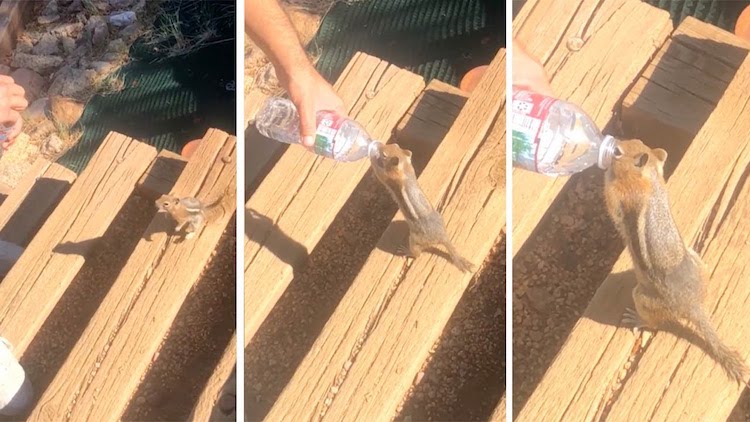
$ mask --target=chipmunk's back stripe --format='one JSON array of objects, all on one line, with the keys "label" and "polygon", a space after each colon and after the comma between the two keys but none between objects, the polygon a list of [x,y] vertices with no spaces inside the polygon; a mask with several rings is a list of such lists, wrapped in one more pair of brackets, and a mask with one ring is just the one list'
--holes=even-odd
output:
[{"label": "chipmunk's back stripe", "polygon": [[647,265],[640,242],[640,237],[638,229],[639,225],[639,212],[635,209],[631,209],[626,207],[622,207],[623,223],[630,244],[628,245],[635,265],[642,269],[647,269]]}]

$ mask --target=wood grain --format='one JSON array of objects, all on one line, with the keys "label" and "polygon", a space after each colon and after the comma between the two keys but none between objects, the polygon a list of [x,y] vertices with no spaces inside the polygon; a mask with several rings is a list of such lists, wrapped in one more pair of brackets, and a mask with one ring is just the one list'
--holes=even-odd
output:
[{"label": "wood grain", "polygon": [[111,133],[103,142],[87,166],[30,243],[23,254],[0,285],[0,331],[14,346],[14,351],[21,356],[83,264],[88,254],[108,227],[134,189],[135,184],[156,155],[154,148],[117,133]]},{"label": "wood grain", "polygon": [[[266,420],[291,421],[328,420],[389,420],[396,416],[397,409],[446,324],[473,275],[461,273],[443,257],[428,253],[411,263],[382,250],[387,246],[405,241],[407,234],[399,212],[384,234],[303,361],[267,416]],[[501,234],[505,213],[505,177],[495,172],[498,162],[505,162],[505,114],[502,110],[505,102],[505,52],[500,51],[419,178],[420,185],[431,202],[439,205],[454,245],[474,264],[479,266]]]},{"label": "wood grain", "polygon": [[622,109],[623,129],[631,136],[641,139],[648,144],[665,148],[670,152],[685,148],[698,132],[716,106],[748,52],[750,45],[744,40],[714,26],[689,16],[681,24],[644,70],[624,99]]},{"label": "wood grain", "polygon": [[187,160],[182,156],[169,150],[161,150],[147,171],[138,182],[137,186],[137,190],[139,194],[149,200],[154,201],[162,195],[168,194],[178,179],[181,173],[187,164]]},{"label": "wood grain", "polygon": [[[624,252],[576,325],[517,420],[528,421],[598,420],[603,415],[609,415],[609,420],[685,420],[686,415],[695,420],[726,420],[741,392],[704,353],[684,340],[665,332],[658,332],[645,347],[630,331],[618,327],[624,308],[631,302],[630,295],[634,281],[631,258]],[[686,242],[703,255],[712,275],[708,288],[709,292],[705,308],[715,321],[720,336],[746,358],[750,357],[750,345],[745,340],[749,334],[750,318],[743,309],[747,306],[747,224],[748,208],[747,169],[750,164],[750,145],[732,134],[750,131],[750,115],[747,93],[750,88],[750,60],[746,58],[715,109],[688,149],[667,184],[671,206],[677,226]]]},{"label": "wood grain", "polygon": [[39,158],[35,161],[30,170],[19,183],[0,207],[0,239],[25,247],[70,187],[76,177],[75,173],[55,163],[51,163],[43,158]]},{"label": "wood grain", "polygon": [[[233,213],[228,212],[202,230],[195,238],[179,242],[180,236],[171,235],[174,223],[165,213],[157,213],[84,332],[53,380],[41,396],[29,419],[33,421],[88,420],[118,420],[147,371],[186,297],[201,275]],[[195,196],[205,201],[211,201],[223,194],[234,195],[236,179],[236,140],[220,130],[210,129],[197,149],[170,193],[177,196]]]},{"label": "wood grain", "polygon": [[489,419],[489,422],[506,422],[506,411],[507,413],[506,404],[506,397],[504,393],[502,397]]},{"label": "wood grain", "polygon": [[[527,45],[528,51],[542,60],[551,79],[551,85],[557,97],[581,106],[600,128],[605,128],[611,120],[613,112],[620,102],[622,93],[634,82],[645,65],[657,49],[663,44],[672,28],[668,13],[638,0],[585,0],[581,2],[563,2],[552,0],[528,0],[514,21],[514,34]],[[546,211],[568,180],[564,177],[553,178],[518,169],[513,169],[513,251],[514,257],[540,222]],[[580,51],[570,51],[566,46],[567,39],[580,34],[585,41]]]},{"label": "wood grain", "polygon": [[227,382],[236,382],[236,378],[229,379],[236,367],[237,351],[236,336],[233,336],[230,342],[196,403],[191,415],[190,420],[194,422],[201,422],[236,421],[236,414],[226,415],[222,412],[219,406],[219,400],[224,390],[236,392],[234,387],[227,386]]},{"label": "wood grain", "polygon": [[[338,163],[333,160],[319,157],[298,146],[293,146],[287,150],[246,204],[245,275],[245,347],[251,341],[261,324],[292,280],[294,269],[307,261],[309,251],[313,249],[370,166],[367,160],[351,163]],[[425,85],[422,78],[374,57],[359,52],[348,65],[334,87],[348,108],[350,116],[364,125],[370,135],[376,139],[388,140],[395,126]]]}]

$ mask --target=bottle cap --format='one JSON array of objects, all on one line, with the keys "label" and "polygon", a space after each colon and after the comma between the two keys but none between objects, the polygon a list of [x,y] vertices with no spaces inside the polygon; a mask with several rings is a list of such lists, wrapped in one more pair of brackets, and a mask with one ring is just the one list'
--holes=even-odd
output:
[{"label": "bottle cap", "polygon": [[368,145],[368,158],[374,156],[380,149],[384,144],[380,141],[376,140],[371,140]]},{"label": "bottle cap", "polygon": [[598,165],[600,169],[604,170],[608,169],[611,164],[615,149],[617,139],[610,135],[606,135],[603,140],[599,150]]}]

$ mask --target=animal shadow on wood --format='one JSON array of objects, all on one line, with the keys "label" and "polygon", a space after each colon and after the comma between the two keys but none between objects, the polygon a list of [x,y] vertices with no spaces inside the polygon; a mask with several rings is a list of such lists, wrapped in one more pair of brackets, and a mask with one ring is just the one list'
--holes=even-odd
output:
[{"label": "animal shadow on wood", "polygon": [[245,208],[245,231],[246,235],[249,240],[262,245],[279,259],[286,264],[295,267],[301,263],[306,262],[309,254],[306,247],[281,231],[276,224],[268,217],[251,208]]},{"label": "animal shadow on wood", "polygon": [[[636,284],[635,272],[631,269],[624,272],[611,274],[609,278],[611,282],[603,284],[587,310],[583,317],[599,323],[623,328],[632,331],[632,327],[626,327],[621,321],[626,308],[634,309],[634,303],[632,297],[632,291]],[[646,329],[654,333],[669,333],[686,341],[699,348],[710,356],[714,357],[707,344],[693,329],[677,322],[668,322],[654,330]]]}]

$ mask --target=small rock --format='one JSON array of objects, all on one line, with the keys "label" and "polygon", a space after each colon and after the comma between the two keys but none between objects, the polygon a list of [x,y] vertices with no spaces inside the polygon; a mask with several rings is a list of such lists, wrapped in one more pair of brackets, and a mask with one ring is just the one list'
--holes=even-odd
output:
[{"label": "small rock", "polygon": [[52,156],[56,156],[63,152],[65,146],[63,141],[60,137],[53,133],[48,138],[42,147],[43,152],[47,155]]},{"label": "small rock", "polygon": [[105,53],[101,58],[102,61],[115,62],[119,61],[121,58],[121,54],[119,53]]},{"label": "small rock", "polygon": [[43,55],[33,55],[25,53],[17,53],[13,57],[11,64],[12,67],[19,68],[28,68],[42,75],[47,75],[63,64],[64,60],[60,57]]},{"label": "small rock", "polygon": [[26,109],[25,113],[25,117],[30,120],[37,120],[41,119],[46,118],[46,114],[49,102],[48,103],[48,98],[44,97],[36,100]]},{"label": "small rock", "polygon": [[33,49],[34,46],[32,41],[31,40],[26,38],[22,38],[17,41],[16,46],[16,52],[25,53],[31,53]]},{"label": "small rock", "polygon": [[108,44],[107,51],[108,52],[122,54],[122,53],[126,53],[128,49],[128,47],[125,42],[121,39],[117,39],[112,41]]},{"label": "small rock", "polygon": [[138,35],[139,31],[139,26],[136,22],[126,27],[120,31],[120,37],[127,42],[130,43],[136,39]]},{"label": "small rock", "polygon": [[122,28],[131,25],[135,23],[137,18],[135,12],[129,11],[121,12],[109,16],[109,23],[116,27]]},{"label": "small rock", "polygon": [[111,72],[115,67],[116,66],[111,63],[102,61],[95,61],[91,63],[90,67],[94,70],[99,74],[107,74]]},{"label": "small rock", "polygon": [[71,37],[75,38],[80,34],[84,27],[83,23],[79,22],[71,22],[67,23],[62,23],[58,25],[49,32],[60,37]]},{"label": "small rock", "polygon": [[236,407],[236,396],[233,394],[222,394],[219,399],[217,404],[221,412],[225,415],[230,415],[235,411]]},{"label": "small rock", "polygon": [[49,16],[39,16],[37,19],[38,23],[42,25],[47,25],[55,22],[59,20],[61,16],[57,15],[53,15]]},{"label": "small rock", "polygon": [[20,68],[13,72],[11,76],[17,84],[23,87],[25,91],[27,101],[31,102],[35,101],[39,97],[43,90],[46,82],[45,78],[44,78],[36,72],[26,68]]},{"label": "small rock", "polygon": [[68,36],[64,36],[61,38],[61,42],[63,50],[66,54],[71,54],[76,48],[76,40]]},{"label": "small rock", "polygon": [[109,2],[110,6],[114,9],[124,9],[128,8],[132,6],[134,2],[134,0],[109,0]]},{"label": "small rock", "polygon": [[81,0],[73,0],[68,7],[68,12],[73,13],[81,12],[83,9],[83,5]]},{"label": "small rock", "polygon": [[92,83],[97,78],[97,72],[93,70],[87,70],[76,68],[66,68],[58,73],[51,84],[48,92],[50,96],[54,96],[61,95],[67,97],[75,97],[73,98],[85,97],[91,90]]},{"label": "small rock", "polygon": [[59,10],[58,9],[58,4],[57,0],[50,0],[47,4],[43,12],[42,13],[43,16],[53,16],[58,15]]},{"label": "small rock", "polygon": [[74,99],[58,96],[49,96],[49,113],[54,120],[69,126],[73,126],[79,120],[83,113],[84,109],[84,105],[80,102]]},{"label": "small rock", "polygon": [[107,42],[109,34],[109,29],[105,26],[96,26],[93,31],[91,40],[94,47],[97,48],[103,47]]},{"label": "small rock", "polygon": [[54,35],[50,33],[44,35],[38,43],[33,47],[32,53],[36,55],[57,55],[60,53],[59,42],[58,38]]}]

